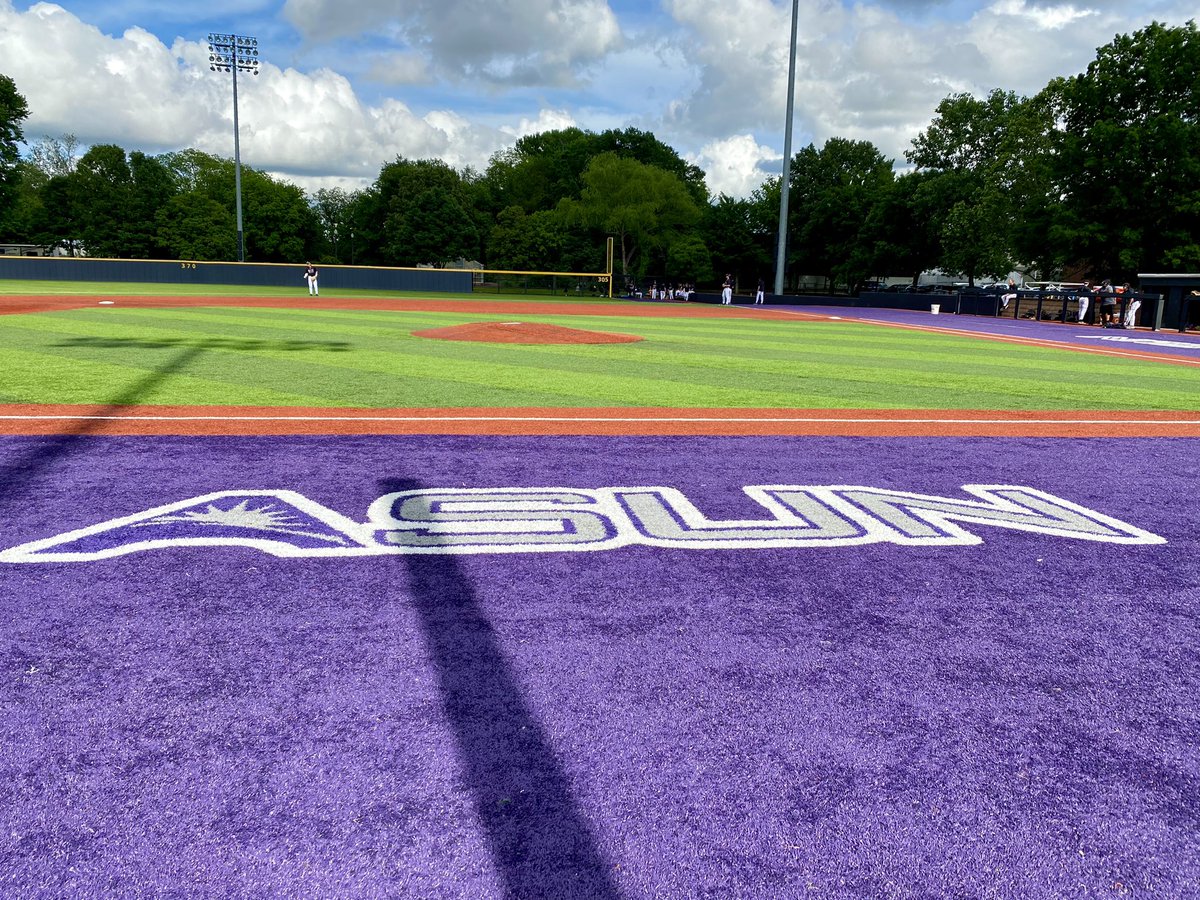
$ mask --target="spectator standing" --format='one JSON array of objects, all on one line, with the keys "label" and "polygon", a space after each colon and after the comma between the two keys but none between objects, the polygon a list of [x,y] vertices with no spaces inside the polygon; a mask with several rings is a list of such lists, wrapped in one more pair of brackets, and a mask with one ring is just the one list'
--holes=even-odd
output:
[{"label": "spectator standing", "polygon": [[1105,280],[1099,289],[1100,297],[1100,315],[1102,328],[1110,328],[1116,325],[1116,296],[1110,281]]}]

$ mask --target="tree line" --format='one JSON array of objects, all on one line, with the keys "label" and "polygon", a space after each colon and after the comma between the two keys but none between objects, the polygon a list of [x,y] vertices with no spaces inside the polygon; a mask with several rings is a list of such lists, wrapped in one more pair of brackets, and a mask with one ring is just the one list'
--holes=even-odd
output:
[{"label": "tree line", "polygon": [[[1002,277],[1015,267],[1045,278],[1135,280],[1138,271],[1200,271],[1200,38],[1194,21],[1176,28],[1156,23],[1101,47],[1083,74],[1053,80],[1032,98],[996,89],[983,98],[957,93],[941,101],[929,126],[914,139],[900,168],[869,141],[835,138],[802,149],[791,159],[786,269],[789,286],[814,275],[827,286],[851,289],[878,275],[911,276],[936,268],[968,278]],[[242,181],[247,260],[400,266],[444,265],[460,259],[479,261],[485,268],[530,271],[601,271],[606,237],[613,237],[619,274],[712,284],[731,271],[746,285],[773,274],[781,179],[769,179],[746,199],[709,194],[704,173],[650,133],[631,128],[596,133],[572,127],[524,137],[491,159],[485,171],[453,168],[440,161],[396,158],[363,190],[321,189],[314,193],[246,166]],[[216,260],[236,259],[233,161],[191,149],[153,156],[106,143],[79,153],[73,137],[44,138],[19,153],[28,106],[11,78],[0,74],[0,242],[37,244],[98,257]]]}]

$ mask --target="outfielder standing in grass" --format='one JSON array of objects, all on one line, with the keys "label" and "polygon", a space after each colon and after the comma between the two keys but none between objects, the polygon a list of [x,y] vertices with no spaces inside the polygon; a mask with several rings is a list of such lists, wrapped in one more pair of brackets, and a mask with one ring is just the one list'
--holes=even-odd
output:
[{"label": "outfielder standing in grass", "polygon": [[303,277],[307,282],[309,286],[309,294],[315,296],[319,295],[318,282],[319,273],[315,266],[310,262],[308,262]]},{"label": "outfielder standing in grass", "polygon": [[722,290],[722,299],[721,301],[723,305],[731,305],[732,301],[733,278],[731,274],[727,274],[723,283]]}]

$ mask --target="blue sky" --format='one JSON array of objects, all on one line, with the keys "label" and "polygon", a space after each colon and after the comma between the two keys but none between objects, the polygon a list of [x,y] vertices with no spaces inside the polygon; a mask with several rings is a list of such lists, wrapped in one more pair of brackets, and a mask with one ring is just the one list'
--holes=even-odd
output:
[{"label": "blue sky", "polygon": [[[264,62],[260,76],[240,85],[243,161],[314,190],[323,186],[362,187],[391,159],[435,157],[477,169],[524,134],[571,125],[594,130],[631,126],[649,130],[707,172],[711,190],[742,197],[781,167],[791,0],[259,0],[64,2],[58,4],[0,0],[0,72],[13,78],[31,105],[26,138],[74,133],[84,146],[105,141],[150,152],[192,147],[226,156],[233,155],[229,76],[208,72],[205,38],[211,30],[257,36]],[[832,0],[800,0],[800,44],[793,148],[835,136],[868,140],[898,161],[914,135],[927,125],[939,100],[953,92],[985,93],[993,87],[1033,94],[1054,76],[1078,73],[1111,38],[1157,20],[1179,25],[1195,12],[1179,2],[1032,3],[1027,0],[889,0],[849,3]]]}]

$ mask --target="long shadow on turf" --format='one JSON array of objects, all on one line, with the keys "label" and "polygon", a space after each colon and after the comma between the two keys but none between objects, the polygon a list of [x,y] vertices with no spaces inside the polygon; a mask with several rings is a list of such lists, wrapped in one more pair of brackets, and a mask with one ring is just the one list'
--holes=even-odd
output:
[{"label": "long shadow on turf", "polygon": [[[495,862],[511,898],[564,897],[604,900],[620,896],[609,875],[610,869],[572,795],[569,782],[539,722],[525,700],[472,585],[454,555],[405,555],[411,592],[436,668],[446,714],[453,728],[477,815],[486,829]],[[389,479],[379,482],[386,492],[419,490],[424,486],[408,479]]]},{"label": "long shadow on turf", "polygon": [[207,349],[295,351],[323,350],[329,352],[342,352],[350,349],[350,343],[339,341],[290,341],[212,338],[198,339],[132,339],[84,337],[69,339],[58,346],[113,348],[168,349],[179,347],[180,351],[159,368],[91,414],[91,418],[72,420],[61,435],[37,440],[33,448],[17,459],[0,466],[0,503],[14,499],[40,474],[69,452],[76,438],[102,430],[105,416],[118,414],[123,407],[138,404],[168,377],[182,370]]},{"label": "long shadow on turf", "polygon": [[64,433],[51,437],[30,439],[33,445],[27,452],[0,466],[0,504],[13,500],[28,489],[38,476],[53,466],[56,461],[69,454],[79,438],[101,430],[105,423],[104,416],[118,414],[123,407],[136,404],[151,393],[158,384],[187,366],[199,355],[204,352],[204,348],[196,346],[186,348],[101,408],[90,414],[91,418],[70,420]]},{"label": "long shadow on turf", "polygon": [[352,345],[345,341],[291,340],[224,338],[118,338],[78,337],[61,341],[54,345],[58,347],[112,349],[169,349],[177,347],[246,351],[307,351],[348,352]]}]

